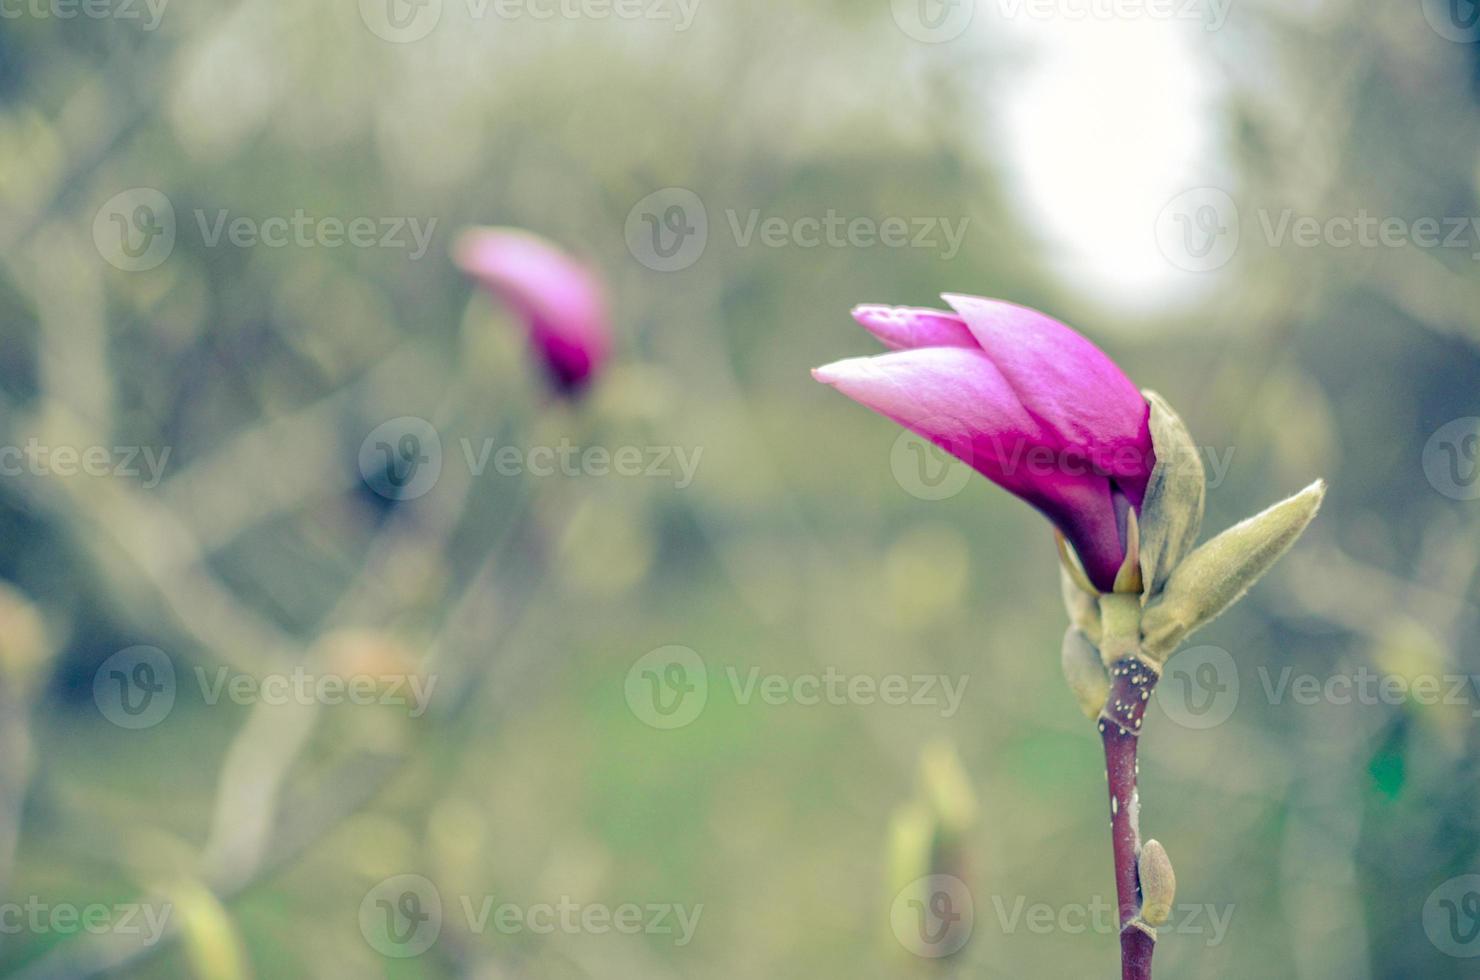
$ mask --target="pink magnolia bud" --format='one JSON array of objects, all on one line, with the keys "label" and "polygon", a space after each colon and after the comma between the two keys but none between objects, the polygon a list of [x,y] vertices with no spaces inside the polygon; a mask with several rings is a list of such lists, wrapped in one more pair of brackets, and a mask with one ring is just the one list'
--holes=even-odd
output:
[{"label": "pink magnolia bud", "polygon": [[856,320],[893,350],[889,353],[840,361],[814,370],[814,377],[944,449],[1045,514],[1072,545],[1094,586],[1110,592],[1127,551],[1128,511],[1140,509],[1155,461],[1147,402],[1129,378],[1094,344],[1067,326],[1039,312],[999,300],[949,294],[943,297],[955,312],[866,305],[852,311]]},{"label": "pink magnolia bud", "polygon": [[554,386],[563,394],[574,395],[584,388],[600,370],[611,350],[611,329],[606,298],[600,279],[595,272],[547,240],[527,231],[510,228],[476,228],[465,231],[453,248],[454,261],[467,274],[515,311],[527,328],[532,347],[544,365]]}]

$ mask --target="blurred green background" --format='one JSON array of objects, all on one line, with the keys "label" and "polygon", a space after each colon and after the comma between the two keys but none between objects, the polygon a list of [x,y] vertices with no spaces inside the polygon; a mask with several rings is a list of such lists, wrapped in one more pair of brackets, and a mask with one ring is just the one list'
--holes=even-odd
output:
[{"label": "blurred green background", "polygon": [[[888,423],[809,379],[808,367],[878,348],[846,315],[860,301],[934,306],[942,290],[1001,296],[1075,324],[1179,409],[1213,461],[1206,535],[1324,476],[1332,488],[1314,528],[1251,596],[1171,662],[1142,746],[1142,827],[1173,855],[1182,905],[1157,948],[1158,977],[1475,977],[1480,931],[1477,600],[1480,531],[1480,231],[1480,51],[1461,4],[1404,2],[806,3],[482,4],[474,0],[192,3],[4,1],[0,28],[0,446],[100,450],[97,473],[18,464],[0,476],[0,969],[23,976],[365,977],[1110,977],[1116,938],[1078,913],[1114,900],[1100,746],[1062,684],[1057,562],[1046,522],[983,480],[946,474]],[[547,396],[508,311],[471,289],[447,258],[458,229],[484,223],[526,226],[582,254],[608,279],[619,342],[613,367],[578,405]],[[975,905],[969,942],[951,958],[917,957],[891,926],[890,823],[921,792],[920,753],[930,744],[955,745],[977,807],[961,872]],[[698,461],[691,484],[675,477],[474,472],[465,446],[558,447],[676,447]],[[477,928],[464,909],[568,900],[582,907],[703,906],[694,933]],[[210,695],[217,678],[289,677],[298,666],[312,675],[435,679],[429,709]],[[747,677],[821,678],[942,676],[965,687],[960,706],[746,697]],[[415,499],[386,499],[358,462],[373,431],[407,417],[427,419],[440,439],[440,476]],[[238,244],[209,234],[218,220],[292,218],[374,221],[375,245]],[[694,652],[708,691],[676,728],[644,704],[644,655],[673,645]],[[380,900],[409,913],[402,874],[436,888],[439,933],[418,956],[375,928]],[[152,716],[120,715],[109,695],[118,665],[175,676]],[[809,239],[805,218],[909,223],[911,243]],[[1361,694],[1364,678],[1436,681],[1441,696]],[[164,220],[169,244],[123,250],[128,222]],[[120,922],[127,907],[167,916],[157,942]],[[1386,238],[1352,240],[1360,215],[1391,225]],[[98,906],[98,930],[49,912]],[[431,232],[418,256],[409,221]]]}]

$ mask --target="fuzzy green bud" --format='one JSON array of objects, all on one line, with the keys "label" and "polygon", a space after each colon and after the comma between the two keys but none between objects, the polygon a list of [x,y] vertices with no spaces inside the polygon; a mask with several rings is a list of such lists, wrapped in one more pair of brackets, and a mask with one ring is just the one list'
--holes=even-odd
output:
[{"label": "fuzzy green bud", "polygon": [[978,811],[978,804],[968,776],[953,742],[943,738],[932,741],[922,749],[920,760],[921,782],[925,797],[942,834],[953,840],[965,835],[976,822]]},{"label": "fuzzy green bud", "polygon": [[1098,650],[1080,630],[1071,626],[1064,634],[1061,653],[1061,663],[1066,682],[1085,716],[1092,720],[1098,718],[1109,695],[1109,679]]},{"label": "fuzzy green bud", "polygon": [[1157,663],[1163,662],[1186,636],[1212,620],[1240,597],[1263,576],[1304,531],[1317,512],[1325,492],[1325,482],[1319,480],[1297,494],[1240,523],[1200,546],[1174,569],[1160,596],[1146,608],[1142,623],[1143,645],[1147,655]]},{"label": "fuzzy green bud", "polygon": [[1098,640],[1100,632],[1100,616],[1097,599],[1099,594],[1085,591],[1076,581],[1067,568],[1061,566],[1061,593],[1065,609],[1072,626],[1084,634],[1092,643]]},{"label": "fuzzy green bud", "polygon": [[1172,865],[1165,850],[1159,842],[1153,839],[1143,844],[1138,860],[1138,875],[1142,898],[1141,919],[1153,926],[1163,925],[1169,920],[1175,899],[1176,880]]},{"label": "fuzzy green bud", "polygon": [[1145,591],[1149,596],[1162,589],[1176,566],[1193,547],[1200,531],[1205,508],[1206,476],[1200,453],[1180,416],[1154,391],[1144,390],[1142,394],[1150,405],[1149,427],[1157,460],[1149,479],[1140,514],[1140,568]]},{"label": "fuzzy green bud", "polygon": [[928,807],[920,802],[911,802],[898,808],[891,818],[888,836],[888,887],[892,895],[918,879],[933,873],[933,855],[935,839],[935,825]]}]

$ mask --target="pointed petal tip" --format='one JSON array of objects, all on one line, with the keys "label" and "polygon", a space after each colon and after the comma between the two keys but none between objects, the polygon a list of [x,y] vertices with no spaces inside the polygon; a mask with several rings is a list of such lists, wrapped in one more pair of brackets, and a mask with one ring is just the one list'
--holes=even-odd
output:
[{"label": "pointed petal tip", "polygon": [[996,298],[953,292],[940,293],[941,299],[954,309],[957,308],[958,303],[983,303],[1009,305],[1017,305]]},{"label": "pointed petal tip", "polygon": [[836,385],[843,381],[850,373],[846,366],[851,362],[861,360],[858,358],[851,358],[825,364],[811,369],[810,374],[816,381],[829,385]]},{"label": "pointed petal tip", "polygon": [[875,355],[859,355],[838,360],[810,369],[814,378],[824,383],[833,384],[876,373],[879,368],[878,361],[891,356],[895,352],[886,352]]},{"label": "pointed petal tip", "polygon": [[955,347],[974,348],[978,345],[964,321],[957,315],[945,310],[871,303],[856,305],[850,312],[854,320],[888,348],[895,350],[903,350],[928,347]]},{"label": "pointed petal tip", "polygon": [[466,271],[474,271],[478,261],[480,247],[515,238],[532,239],[536,236],[517,228],[501,226],[473,225],[461,229],[454,238],[448,249],[455,263]]},{"label": "pointed petal tip", "polygon": [[941,299],[959,314],[964,315],[962,307],[982,306],[1021,311],[1036,316],[1051,320],[1055,318],[1040,310],[1024,304],[1000,298],[952,292],[940,294]]}]

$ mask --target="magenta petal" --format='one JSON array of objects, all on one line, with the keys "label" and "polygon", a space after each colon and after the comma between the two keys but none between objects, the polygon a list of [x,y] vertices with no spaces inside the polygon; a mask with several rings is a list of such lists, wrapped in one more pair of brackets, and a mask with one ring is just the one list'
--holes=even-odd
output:
[{"label": "magenta petal", "polygon": [[510,307],[524,320],[530,339],[556,384],[563,390],[580,389],[602,365],[610,352],[611,333],[605,297],[600,281],[592,271],[547,240],[519,229],[477,228],[464,233],[454,248],[454,259],[460,268]]},{"label": "magenta petal", "polygon": [[872,304],[856,306],[852,311],[853,318],[889,348],[897,350],[927,347],[950,347],[975,348],[979,346],[965,322],[958,316],[943,311]]},{"label": "magenta petal", "polygon": [[1026,447],[1042,443],[1040,425],[1030,417],[990,359],[977,348],[931,347],[842,360],[812,371],[815,378],[834,387],[856,401],[917,433],[1016,493],[1022,473],[1013,463]]},{"label": "magenta petal", "polygon": [[1102,591],[1111,592],[1117,574],[1124,560],[1124,545],[1115,506],[1115,494],[1106,476],[1081,476],[1054,482],[1053,486],[1039,485],[1042,500],[1035,504],[1052,521],[1073,547],[1092,583]]},{"label": "magenta petal", "polygon": [[1036,506],[1068,538],[1095,584],[1108,591],[1123,557],[1110,480],[1083,460],[1067,457],[1046,440],[1045,430],[1025,409],[988,355],[979,350],[939,346],[843,360],[814,370],[813,376],[947,451],[1002,487]]},{"label": "magenta petal", "polygon": [[1081,459],[1063,456],[1042,425],[1025,410],[1010,385],[983,351],[958,347],[931,347],[844,360],[816,369],[814,377],[922,436],[1045,513],[1073,545],[1095,584],[1109,590],[1123,554],[1109,478]]},{"label": "magenta petal", "polygon": [[988,354],[1032,415],[1048,428],[1064,449],[1090,459],[1099,470],[1114,476],[1135,505],[1139,506],[1154,461],[1149,430],[1149,407],[1134,384],[1107,355],[1087,339],[1063,323],[1037,311],[1003,301],[948,293],[943,298],[959,313],[981,347]]},{"label": "magenta petal", "polygon": [[815,377],[936,444],[1046,514],[1073,546],[1094,585],[1109,591],[1124,559],[1127,510],[1140,507],[1155,459],[1149,429],[1149,406],[1129,378],[1090,341],[1051,317],[1010,303],[961,295],[944,297],[958,313],[867,305],[854,310],[855,318],[895,352],[841,361],[813,371]]}]

